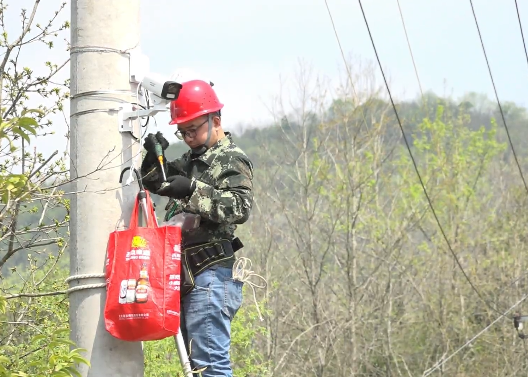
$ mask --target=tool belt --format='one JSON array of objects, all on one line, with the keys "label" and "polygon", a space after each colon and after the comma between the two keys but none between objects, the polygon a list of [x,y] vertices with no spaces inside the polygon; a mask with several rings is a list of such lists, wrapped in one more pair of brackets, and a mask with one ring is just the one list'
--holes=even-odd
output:
[{"label": "tool belt", "polygon": [[235,252],[242,248],[243,244],[237,236],[232,241],[226,240],[221,240],[216,242],[194,245],[185,247],[182,253],[181,278],[181,295],[184,296],[191,292],[195,286],[195,277],[213,265],[231,258],[234,256]]}]

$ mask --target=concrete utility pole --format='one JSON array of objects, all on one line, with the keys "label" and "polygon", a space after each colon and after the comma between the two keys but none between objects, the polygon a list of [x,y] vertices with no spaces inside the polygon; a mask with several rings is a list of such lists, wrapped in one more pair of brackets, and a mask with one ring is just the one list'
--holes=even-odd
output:
[{"label": "concrete utility pole", "polygon": [[[129,50],[138,46],[140,39],[140,0],[73,0],[71,7],[71,170],[71,178],[81,177],[74,183],[74,190],[79,193],[71,197],[70,249],[71,253],[70,276],[79,276],[70,280],[70,287],[105,284],[104,277],[88,278],[82,275],[96,275],[104,273],[107,242],[109,234],[121,219],[120,225],[128,225],[131,211],[138,189],[136,184],[119,190],[119,174],[123,168],[131,165],[131,158],[137,154],[141,145],[136,144],[131,148],[134,141],[129,134],[118,132],[117,112],[104,110],[119,108],[123,101],[135,102],[136,86],[129,83]],[[144,372],[141,342],[126,342],[115,339],[105,329],[103,314],[106,296],[105,287],[75,290],[69,294],[71,338],[78,346],[88,350],[86,357],[91,361],[91,369],[83,365],[80,370],[83,377],[142,377]]]}]

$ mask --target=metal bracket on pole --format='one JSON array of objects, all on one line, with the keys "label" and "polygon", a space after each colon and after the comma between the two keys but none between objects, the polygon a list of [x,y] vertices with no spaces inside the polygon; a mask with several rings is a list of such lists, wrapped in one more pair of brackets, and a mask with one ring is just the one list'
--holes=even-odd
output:
[{"label": "metal bracket on pole", "polygon": [[162,105],[156,105],[150,108],[145,110],[138,107],[138,110],[135,110],[132,104],[121,105],[118,115],[119,132],[133,132],[133,125],[132,121],[137,119],[146,117],[153,116],[160,112],[169,111],[166,107]]},{"label": "metal bracket on pole", "polygon": [[133,133],[133,125],[131,120],[126,118],[125,117],[125,113],[127,113],[131,112],[133,108],[133,104],[122,104],[120,107],[117,118],[118,118],[118,124],[119,132],[122,132]]},{"label": "metal bracket on pole", "polygon": [[150,116],[153,116],[160,112],[167,111],[166,107],[161,105],[157,105],[153,107],[145,110],[141,109],[136,111],[134,110],[126,112],[123,113],[123,120],[134,119]]}]

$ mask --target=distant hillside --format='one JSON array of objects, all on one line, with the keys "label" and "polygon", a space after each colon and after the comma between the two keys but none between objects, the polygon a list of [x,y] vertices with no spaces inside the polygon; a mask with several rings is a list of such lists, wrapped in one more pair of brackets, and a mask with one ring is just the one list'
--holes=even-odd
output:
[{"label": "distant hillside", "polygon": [[[369,130],[375,130],[382,121],[388,124],[380,138],[383,143],[404,145],[400,130],[391,105],[386,100],[374,98],[356,109],[349,102],[339,99],[333,102],[322,119],[320,114],[307,114],[301,126],[299,120],[292,116],[284,116],[279,123],[256,129],[248,129],[241,133],[233,136],[235,143],[241,147],[251,159],[257,173],[273,168],[293,145],[301,146],[306,142],[305,148],[311,148],[315,140],[312,136],[316,131],[337,132],[341,129],[355,127],[359,129],[365,126]],[[439,117],[447,119],[458,116],[471,118],[467,126],[474,131],[482,127],[489,129],[491,122],[496,121],[498,125],[498,137],[501,142],[508,142],[503,122],[496,103],[484,96],[473,93],[467,95],[459,101],[439,97],[429,92],[424,98],[425,104],[420,99],[398,103],[398,112],[411,146],[413,142],[413,134],[423,119]],[[517,154],[524,160],[527,155],[526,125],[528,124],[527,110],[512,103],[502,104],[506,120]],[[189,149],[182,141],[170,145],[165,155],[171,160],[179,157]],[[41,210],[34,212],[26,212],[21,219],[21,225],[34,227],[40,216]],[[18,252],[5,267],[26,264],[28,252],[36,255],[37,250]],[[160,218],[164,216],[167,199],[153,194],[152,197],[157,207],[156,212]],[[256,185],[268,185],[279,190],[288,190],[279,182],[260,181],[256,179]],[[48,210],[48,218],[63,217],[65,212],[60,209]],[[55,253],[59,249],[54,245],[46,246],[46,251]],[[508,144],[506,159],[511,155],[511,149]],[[443,105],[443,113],[438,113],[438,105]],[[229,132],[229,124],[223,126]],[[287,164],[286,158],[281,163]]]},{"label": "distant hillside", "polygon": [[[300,126],[293,116],[284,116],[279,124],[271,125],[262,128],[248,129],[240,134],[234,134],[234,140],[248,155],[253,161],[256,167],[266,166],[266,156],[273,155],[275,151],[279,151],[287,146],[286,138],[295,138],[303,127],[307,128],[310,135],[310,129],[321,127],[339,126],[344,127],[356,127],[358,123],[366,124],[371,128],[375,128],[377,124],[383,120],[392,124],[389,128],[388,134],[384,135],[384,140],[400,139],[402,146],[401,132],[390,103],[381,99],[371,99],[362,106],[352,110],[350,103],[337,98],[327,110],[326,118],[322,120],[315,114],[308,118],[304,125]],[[423,99],[419,98],[415,100],[400,102],[397,106],[398,114],[408,138],[412,143],[412,136],[421,122],[427,118],[433,119],[438,116],[447,119],[459,116],[470,117],[468,128],[475,131],[482,127],[489,129],[491,122],[496,122],[498,126],[498,137],[501,142],[508,141],[503,121],[497,103],[482,95],[475,93],[469,93],[458,101],[448,98],[443,98],[431,93],[426,93]],[[510,102],[501,103],[508,129],[518,155],[527,156],[528,139],[525,137],[527,129],[528,119],[527,109]],[[166,153],[168,159],[174,159],[182,155],[189,148],[182,142],[171,144]],[[348,124],[342,124],[341,120],[345,112],[353,114],[347,120]],[[443,113],[438,115],[438,106],[443,106]],[[224,130],[229,131],[229,124],[224,124]]]}]

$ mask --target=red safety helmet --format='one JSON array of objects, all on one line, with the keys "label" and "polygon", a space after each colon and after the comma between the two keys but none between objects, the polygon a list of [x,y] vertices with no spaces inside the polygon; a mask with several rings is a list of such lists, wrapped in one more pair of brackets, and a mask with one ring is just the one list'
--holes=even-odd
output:
[{"label": "red safety helmet", "polygon": [[170,103],[171,121],[169,125],[180,124],[203,115],[217,111],[223,108],[224,105],[220,102],[211,84],[201,80],[192,80],[183,83],[178,98]]}]

